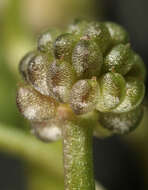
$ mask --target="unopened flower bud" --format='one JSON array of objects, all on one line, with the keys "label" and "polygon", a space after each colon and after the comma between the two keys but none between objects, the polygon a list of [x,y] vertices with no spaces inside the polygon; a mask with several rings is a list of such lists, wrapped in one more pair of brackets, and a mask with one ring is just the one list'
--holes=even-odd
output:
[{"label": "unopened flower bud", "polygon": [[59,140],[61,137],[62,136],[60,127],[58,125],[55,121],[50,120],[50,121],[35,122],[31,122],[32,130],[32,132],[36,137],[45,142],[49,142]]},{"label": "unopened flower bud", "polygon": [[52,97],[61,102],[68,102],[71,88],[74,83],[76,80],[76,75],[74,70],[71,64],[67,62],[59,60],[55,60],[49,67],[47,81],[49,93]]},{"label": "unopened flower bud", "polygon": [[143,110],[142,105],[134,110],[129,112],[119,114],[113,113],[100,113],[99,119],[99,123],[105,128],[109,129],[112,133],[117,134],[122,134],[120,135],[126,134],[135,129],[139,124],[142,118],[143,114]]},{"label": "unopened flower bud", "polygon": [[27,82],[29,81],[28,76],[28,71],[27,73],[28,65],[29,63],[36,54],[36,53],[37,52],[33,51],[28,53],[21,59],[19,66],[19,70],[24,80]]},{"label": "unopened flower bud", "polygon": [[116,72],[121,74],[124,75],[128,73],[132,67],[133,64],[131,60],[133,55],[133,52],[130,47],[129,44],[123,45],[125,44],[120,44],[118,45],[113,47],[110,52],[109,52],[105,58],[103,68],[104,72]]},{"label": "unopened flower bud", "polygon": [[98,84],[96,80],[97,79],[90,79],[88,80],[80,80],[76,83],[74,85],[72,88],[71,93],[70,100],[70,104],[73,111],[77,114],[83,114],[93,110],[95,108],[96,100],[97,102],[97,97],[99,92],[98,91]]},{"label": "unopened flower bud", "polygon": [[50,29],[46,31],[39,36],[38,41],[38,50],[42,52],[52,54],[53,48],[53,42],[56,38],[59,34],[60,35],[61,32],[59,30],[55,29]]},{"label": "unopened flower bud", "polygon": [[99,47],[94,40],[88,40],[86,35],[86,39],[81,39],[77,44],[74,49],[72,56],[72,63],[76,72],[78,77],[82,78],[90,78],[93,76],[99,76],[101,71],[101,67],[103,63],[103,57]]},{"label": "unopened flower bud", "polygon": [[34,56],[30,61],[28,65],[27,71],[28,75],[29,81],[37,91],[38,91],[42,94],[45,95],[49,95],[47,83],[47,71],[51,61],[50,62],[50,58],[46,55],[42,53],[36,53],[38,54]]},{"label": "unopened flower bud", "polygon": [[19,109],[23,116],[29,120],[34,121],[45,121],[50,119],[54,117],[55,115],[57,105],[58,105],[55,100],[49,97],[41,95],[41,94],[28,85],[20,85],[17,92],[17,105]]},{"label": "unopened flower bud", "polygon": [[139,80],[133,77],[128,77],[126,80],[126,92],[125,96],[120,104],[113,110],[111,110],[115,113],[119,113],[128,112],[134,109],[140,105],[143,99],[145,92],[145,87],[142,81]]},{"label": "unopened flower bud", "polygon": [[116,107],[122,100],[125,96],[125,84],[126,84],[124,79],[121,74],[115,73],[107,73],[103,75],[99,81],[100,87],[100,96],[98,98],[98,102],[96,108],[96,109],[103,112],[107,112]]},{"label": "unopened flower bud", "polygon": [[129,42],[129,36],[126,30],[121,26],[115,23],[111,22],[106,22],[104,23],[107,28],[108,28],[111,38],[112,45],[116,45],[121,43],[125,44]]}]

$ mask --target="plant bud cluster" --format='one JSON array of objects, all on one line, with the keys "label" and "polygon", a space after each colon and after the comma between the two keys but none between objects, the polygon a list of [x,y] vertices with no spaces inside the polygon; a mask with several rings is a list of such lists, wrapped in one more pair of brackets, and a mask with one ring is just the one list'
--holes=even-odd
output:
[{"label": "plant bud cluster", "polygon": [[[41,34],[38,40],[37,49],[24,56],[20,63],[19,68],[21,74],[25,82],[19,85],[17,93],[17,104],[20,112],[31,122],[34,133],[40,138],[46,141],[54,140],[61,136],[61,127],[63,123],[62,116],[67,120],[73,118],[77,119],[90,112],[94,112],[98,114],[98,120],[99,126],[108,130],[112,133],[124,134],[130,131],[136,127],[142,119],[143,109],[141,104],[144,97],[145,91],[144,81],[146,75],[144,63],[138,54],[133,51],[130,44],[128,34],[125,29],[117,24],[110,22],[103,22],[80,20],[76,20],[73,24],[69,25],[67,29],[63,32],[55,29],[51,29]],[[62,113],[57,110],[62,110],[69,113]]]}]

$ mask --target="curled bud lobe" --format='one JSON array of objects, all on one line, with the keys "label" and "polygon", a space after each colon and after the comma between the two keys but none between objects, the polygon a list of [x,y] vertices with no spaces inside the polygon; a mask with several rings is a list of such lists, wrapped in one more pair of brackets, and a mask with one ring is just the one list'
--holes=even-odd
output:
[{"label": "curled bud lobe", "polygon": [[142,81],[139,80],[133,77],[128,77],[126,80],[126,93],[124,98],[120,104],[112,111],[115,113],[121,113],[128,112],[132,110],[133,110],[140,105],[143,99],[145,92],[145,87]]},{"label": "curled bud lobe", "polygon": [[28,72],[27,71],[29,63],[36,54],[37,53],[33,51],[28,53],[22,58],[22,60],[20,62],[19,66],[19,70],[24,80],[27,82],[29,81],[28,76]]},{"label": "curled bud lobe", "polygon": [[131,60],[133,55],[133,52],[129,46],[129,44],[123,45],[125,44],[120,44],[118,45],[113,47],[110,52],[109,52],[105,58],[103,68],[104,72],[116,72],[121,74],[124,75],[128,73],[132,67],[133,63]]}]

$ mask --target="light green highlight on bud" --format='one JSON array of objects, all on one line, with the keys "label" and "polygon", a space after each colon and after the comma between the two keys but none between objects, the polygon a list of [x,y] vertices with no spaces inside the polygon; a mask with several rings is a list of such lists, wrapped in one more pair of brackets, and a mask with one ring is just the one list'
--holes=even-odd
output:
[{"label": "light green highlight on bud", "polygon": [[59,59],[64,61],[71,62],[72,56],[72,52],[75,45],[77,41],[77,36],[75,36],[72,34],[68,33],[64,33],[57,37],[54,43],[54,54],[56,59]]},{"label": "light green highlight on bud", "polygon": [[112,110],[113,108],[117,107],[117,105],[121,102],[125,95],[125,81],[122,75],[121,75],[117,73],[106,73],[99,79],[100,89],[100,96],[98,96],[98,101],[96,107],[97,110],[104,112],[108,112]]},{"label": "light green highlight on bud", "polygon": [[104,54],[109,47],[111,42],[111,39],[110,34],[107,28],[103,23],[99,22],[90,22],[88,26],[84,32],[84,35],[88,36],[90,39],[94,39],[99,46],[103,54]]},{"label": "light green highlight on bud", "polygon": [[140,105],[144,97],[145,91],[145,87],[142,81],[139,80],[133,77],[128,77],[126,80],[126,93],[124,98],[120,105],[118,106],[113,110],[111,110],[115,113],[121,113],[128,112],[132,110],[133,110]]},{"label": "light green highlight on bud", "polygon": [[145,81],[146,75],[146,68],[144,63],[142,59],[138,54],[134,53],[132,58],[131,61],[133,65],[131,69],[127,74],[127,76],[136,77],[138,79],[142,81]]},{"label": "light green highlight on bud", "polygon": [[106,22],[104,23],[107,28],[108,28],[111,38],[112,45],[116,45],[121,43],[125,44],[129,42],[129,36],[126,30],[121,26],[113,22]]},{"label": "light green highlight on bud", "polygon": [[132,67],[133,64],[130,59],[132,58],[133,52],[131,49],[129,44],[123,45],[125,44],[120,44],[118,45],[113,47],[109,53],[107,55],[104,60],[103,71],[106,72],[116,72],[121,74],[124,75],[128,73]]},{"label": "light green highlight on bud", "polygon": [[61,31],[57,29],[53,29],[55,28],[51,29],[50,29],[44,32],[39,36],[38,41],[38,45],[37,43],[38,47],[38,50],[45,53],[52,54],[53,48],[53,42],[56,38],[57,36],[61,34]]}]

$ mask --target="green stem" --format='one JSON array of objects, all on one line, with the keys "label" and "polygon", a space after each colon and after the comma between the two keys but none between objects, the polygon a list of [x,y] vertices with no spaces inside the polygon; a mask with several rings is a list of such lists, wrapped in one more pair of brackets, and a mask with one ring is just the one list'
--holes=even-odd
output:
[{"label": "green stem", "polygon": [[63,136],[64,162],[64,166],[65,186],[65,190],[93,190],[95,189],[95,185],[93,171],[92,147],[92,137],[93,127],[90,125],[78,125],[80,124],[67,123],[63,128]]}]

